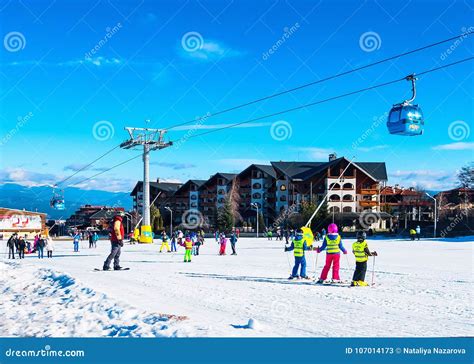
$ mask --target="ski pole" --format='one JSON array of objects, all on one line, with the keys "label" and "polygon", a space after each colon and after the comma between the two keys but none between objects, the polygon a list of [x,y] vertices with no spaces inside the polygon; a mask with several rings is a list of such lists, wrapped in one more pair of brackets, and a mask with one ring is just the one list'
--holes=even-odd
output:
[{"label": "ski pole", "polygon": [[374,283],[375,267],[375,257],[377,256],[374,256],[373,263],[372,276],[372,280],[371,284],[373,287]]},{"label": "ski pole", "polygon": [[319,253],[316,250],[315,252],[316,256],[315,258],[314,271],[315,271],[314,275],[314,279],[316,279],[317,271],[317,265]]}]

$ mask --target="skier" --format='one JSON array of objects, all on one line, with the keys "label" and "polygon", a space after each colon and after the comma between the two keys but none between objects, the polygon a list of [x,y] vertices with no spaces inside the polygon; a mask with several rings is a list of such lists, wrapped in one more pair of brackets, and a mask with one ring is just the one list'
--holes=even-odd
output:
[{"label": "skier", "polygon": [[325,240],[326,233],[326,229],[324,227],[321,232],[322,240]]},{"label": "skier", "polygon": [[53,240],[52,240],[51,236],[48,235],[46,238],[46,244],[47,256],[48,258],[52,258],[52,255],[54,248]]},{"label": "skier", "polygon": [[271,242],[273,235],[273,233],[271,229],[269,229],[267,234],[268,240],[270,240]]},{"label": "skier", "polygon": [[[306,242],[303,237],[303,232],[301,229],[297,229],[295,238],[289,247],[285,246],[285,252],[292,251],[294,252],[295,264],[293,268],[291,276],[289,278],[290,280],[299,278],[306,279],[310,279],[306,274],[306,262],[305,255],[304,251],[308,249]],[[301,265],[300,276],[298,276],[298,270]]]},{"label": "skier", "polygon": [[123,246],[124,230],[123,224],[122,222],[124,214],[125,213],[121,212],[113,218],[113,226],[110,239],[111,243],[111,252],[104,263],[103,270],[110,270],[110,265],[113,259],[114,263],[114,270],[121,270],[120,261],[121,247]]},{"label": "skier", "polygon": [[236,233],[232,232],[230,237],[230,241],[232,250],[232,254],[230,255],[237,255],[236,250],[236,244],[238,240],[238,237]]},{"label": "skier", "polygon": [[185,248],[184,262],[191,262],[191,258],[192,254],[193,243],[190,236],[188,235],[186,235],[184,242],[180,244]]},{"label": "skier", "polygon": [[76,231],[74,236],[73,237],[74,252],[79,252],[79,245],[81,237],[80,233],[77,231]]},{"label": "skier", "polygon": [[417,226],[416,227],[415,231],[416,233],[416,237],[419,242],[420,239],[421,229],[419,225]]},{"label": "skier", "polygon": [[416,230],[414,229],[410,229],[409,232],[411,240],[414,241],[416,236]]},{"label": "skier", "polygon": [[8,251],[9,251],[8,255],[8,259],[15,259],[15,248],[17,244],[17,233],[15,233],[11,235],[7,242]]},{"label": "skier", "polygon": [[193,254],[196,255],[194,256],[199,255],[200,246],[204,244],[204,238],[202,234],[202,232],[198,231],[198,233],[195,238],[194,245],[193,249],[194,247]]},{"label": "skier", "polygon": [[93,244],[94,248],[97,248],[97,242],[99,239],[99,234],[98,236],[97,232],[94,232],[93,237]]},{"label": "skier", "polygon": [[172,251],[171,250],[168,241],[169,240],[167,235],[165,231],[163,231],[162,234],[162,241],[160,249],[160,253],[162,253],[163,248],[166,248],[168,253]]},{"label": "skier", "polygon": [[89,248],[92,248],[94,243],[93,239],[93,235],[92,232],[89,232],[88,235],[89,244]]},{"label": "skier", "polygon": [[44,253],[45,241],[40,235],[38,236],[37,245],[38,257],[39,259],[43,259],[44,257]]},{"label": "skier", "polygon": [[219,242],[220,246],[219,255],[226,255],[225,251],[226,249],[227,239],[224,233],[221,233],[220,236],[220,240]]},{"label": "skier", "polygon": [[367,244],[365,240],[366,238],[366,233],[363,231],[358,231],[356,236],[357,240],[352,246],[352,250],[356,260],[356,266],[352,280],[351,286],[365,286],[369,285],[365,281],[365,275],[366,275],[368,256],[377,256],[377,251],[370,252]]},{"label": "skier", "polygon": [[316,283],[323,283],[327,278],[330,269],[332,264],[332,283],[339,283],[340,281],[339,271],[340,263],[340,251],[342,250],[344,254],[348,254],[342,243],[340,235],[338,233],[338,228],[336,224],[332,223],[328,227],[328,234],[324,237],[323,243],[321,247],[317,247],[317,253],[319,253],[326,249],[327,252],[326,257],[326,262],[319,279]]}]

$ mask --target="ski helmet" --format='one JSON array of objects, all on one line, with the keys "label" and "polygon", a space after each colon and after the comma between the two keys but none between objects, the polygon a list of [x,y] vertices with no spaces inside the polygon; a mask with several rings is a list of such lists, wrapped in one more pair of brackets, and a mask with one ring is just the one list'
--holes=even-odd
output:
[{"label": "ski helmet", "polygon": [[364,241],[366,238],[366,232],[361,230],[357,232],[356,235],[357,240]]},{"label": "ski helmet", "polygon": [[335,223],[331,223],[330,225],[329,223],[328,229],[328,233],[331,234],[337,234],[338,232],[338,228],[336,224]]}]

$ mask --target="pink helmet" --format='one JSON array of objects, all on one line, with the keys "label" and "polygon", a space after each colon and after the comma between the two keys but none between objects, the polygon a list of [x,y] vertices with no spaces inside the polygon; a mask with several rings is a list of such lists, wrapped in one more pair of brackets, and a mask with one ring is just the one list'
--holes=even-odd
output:
[{"label": "pink helmet", "polygon": [[335,223],[331,223],[330,225],[329,223],[328,229],[328,233],[331,234],[337,234],[338,232],[338,228],[336,224]]}]

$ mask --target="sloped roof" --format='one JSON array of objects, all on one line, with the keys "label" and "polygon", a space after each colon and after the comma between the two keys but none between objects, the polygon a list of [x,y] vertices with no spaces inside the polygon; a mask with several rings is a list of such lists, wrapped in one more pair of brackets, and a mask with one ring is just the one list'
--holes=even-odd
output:
[{"label": "sloped roof", "polygon": [[387,181],[388,179],[386,168],[386,166],[384,162],[357,162],[353,164],[355,164],[361,168],[369,174],[375,178],[380,181]]},{"label": "sloped roof", "polygon": [[[150,182],[149,185],[154,188],[164,192],[176,192],[182,185],[182,183],[162,182]],[[130,195],[134,195],[136,192],[138,188],[142,188],[143,183],[142,181],[138,181],[136,185],[132,191]]]},{"label": "sloped roof", "polygon": [[239,176],[245,173],[251,169],[251,168],[255,168],[259,169],[264,172],[271,176],[271,177],[276,178],[276,172],[272,165],[252,164],[241,172],[240,171]]},{"label": "sloped roof", "polygon": [[237,175],[238,174],[230,173],[223,173],[217,172],[219,173],[214,174],[199,187],[200,189],[210,184],[211,182],[212,181],[218,177],[221,177],[229,181],[236,177]]},{"label": "sloped roof", "polygon": [[99,211],[93,214],[88,218],[91,219],[100,219],[105,218],[112,219],[115,215],[116,213],[120,211],[124,211],[124,208],[112,208],[108,209],[102,209]]},{"label": "sloped roof", "polygon": [[192,183],[194,183],[198,188],[202,186],[206,181],[207,180],[203,180],[191,179],[193,180],[189,180],[182,185],[181,187],[176,190],[176,193],[180,192],[180,191],[185,189]]}]

